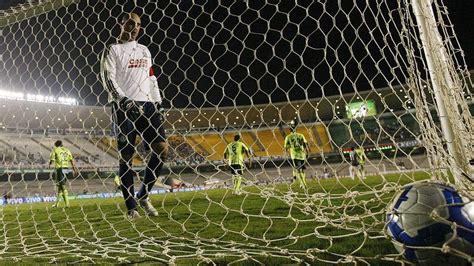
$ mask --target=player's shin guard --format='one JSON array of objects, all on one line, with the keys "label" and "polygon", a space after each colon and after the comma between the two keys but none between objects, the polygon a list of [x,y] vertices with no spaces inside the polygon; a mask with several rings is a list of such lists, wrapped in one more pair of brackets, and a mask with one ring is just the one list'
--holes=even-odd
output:
[{"label": "player's shin guard", "polygon": [[132,210],[136,209],[136,202],[134,197],[133,174],[129,164],[121,162],[119,168],[119,173],[121,180],[121,188],[127,209]]},{"label": "player's shin guard", "polygon": [[66,207],[69,207],[69,203],[68,192],[65,188],[62,193],[62,194]]},{"label": "player's shin guard", "polygon": [[144,180],[139,192],[138,191],[137,197],[138,199],[142,199],[147,198],[149,193],[152,189],[159,175],[160,175],[164,160],[164,158],[158,157],[154,152],[149,160],[145,171]]}]

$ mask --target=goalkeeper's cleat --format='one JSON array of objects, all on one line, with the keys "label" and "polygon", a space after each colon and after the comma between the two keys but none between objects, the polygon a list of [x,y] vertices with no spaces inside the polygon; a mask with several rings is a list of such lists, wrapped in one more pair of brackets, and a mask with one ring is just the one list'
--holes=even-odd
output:
[{"label": "goalkeeper's cleat", "polygon": [[150,202],[148,198],[146,198],[139,200],[139,202],[140,206],[144,209],[146,214],[149,216],[158,216],[158,212],[153,206]]},{"label": "goalkeeper's cleat", "polygon": [[127,218],[130,220],[133,220],[141,217],[139,213],[137,212],[139,211],[133,210],[129,210],[127,214]]},{"label": "goalkeeper's cleat", "polygon": [[57,204],[56,203],[51,206],[53,208],[57,208]]}]

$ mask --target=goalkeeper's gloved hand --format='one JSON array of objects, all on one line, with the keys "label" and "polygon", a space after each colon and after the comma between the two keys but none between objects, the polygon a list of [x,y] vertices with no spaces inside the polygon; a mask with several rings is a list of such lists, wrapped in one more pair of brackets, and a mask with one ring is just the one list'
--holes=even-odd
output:
[{"label": "goalkeeper's gloved hand", "polygon": [[165,114],[165,109],[162,107],[161,103],[157,102],[156,101],[155,105],[156,110],[163,118]]},{"label": "goalkeeper's gloved hand", "polygon": [[140,115],[140,109],[138,105],[132,100],[126,97],[121,97],[118,102],[119,107],[124,111],[128,119],[133,120],[137,120]]}]

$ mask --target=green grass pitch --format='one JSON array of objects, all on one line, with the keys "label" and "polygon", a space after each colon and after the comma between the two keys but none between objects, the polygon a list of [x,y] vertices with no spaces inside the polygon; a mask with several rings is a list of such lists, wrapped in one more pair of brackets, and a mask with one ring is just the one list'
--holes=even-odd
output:
[{"label": "green grass pitch", "polygon": [[304,262],[315,264],[349,261],[353,258],[373,264],[391,264],[390,258],[396,258],[396,252],[391,242],[382,234],[385,218],[385,209],[392,198],[396,187],[417,180],[429,178],[428,173],[415,172],[368,177],[364,182],[345,179],[311,180],[309,194],[304,194],[297,185],[282,184],[263,187],[244,187],[245,193],[238,196],[225,189],[217,189],[194,192],[182,192],[154,195],[151,199],[161,215],[150,218],[145,216],[133,221],[125,220],[123,198],[83,200],[72,200],[70,209],[51,208],[51,203],[44,203],[4,206],[1,213],[2,225],[0,229],[0,260],[1,264],[20,263],[68,263],[72,262],[117,263],[170,263],[195,265],[199,262],[225,264],[232,262],[243,265],[263,263],[268,264],[292,264]]}]

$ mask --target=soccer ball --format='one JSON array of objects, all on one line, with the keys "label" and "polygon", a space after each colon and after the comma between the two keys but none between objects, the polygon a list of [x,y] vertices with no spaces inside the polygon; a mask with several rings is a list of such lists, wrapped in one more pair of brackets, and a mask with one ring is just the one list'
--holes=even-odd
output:
[{"label": "soccer ball", "polygon": [[[455,189],[449,186],[437,183],[427,182],[406,185],[403,189],[394,199],[388,211],[386,231],[392,238],[395,248],[409,261],[420,264],[439,265],[460,265],[467,264],[467,260],[458,254],[466,254],[474,257],[474,203],[462,198]],[[455,229],[458,234],[454,237]]]}]

